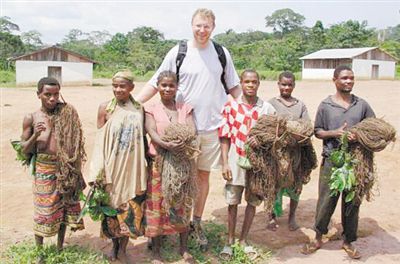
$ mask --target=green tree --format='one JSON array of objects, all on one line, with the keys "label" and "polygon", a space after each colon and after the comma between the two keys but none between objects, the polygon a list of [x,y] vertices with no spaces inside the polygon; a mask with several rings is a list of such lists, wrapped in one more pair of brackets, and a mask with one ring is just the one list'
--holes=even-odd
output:
[{"label": "green tree", "polygon": [[224,46],[229,49],[234,45],[237,44],[240,38],[238,34],[232,29],[229,29],[223,33],[218,34],[214,36],[214,40],[220,44]]},{"label": "green tree", "polygon": [[141,27],[135,28],[135,29],[127,34],[128,39],[136,40],[140,40],[141,42],[148,43],[156,43],[164,40],[164,36],[161,32],[157,30],[152,28],[152,27],[143,26]]},{"label": "green tree", "polygon": [[123,55],[127,55],[128,51],[128,40],[126,36],[124,34],[120,33],[116,33],[111,39],[111,40],[106,43],[105,46],[105,50],[110,52],[113,53],[117,53]]},{"label": "green tree", "polygon": [[400,42],[400,24],[397,25],[393,27],[389,27],[387,30],[387,39],[390,40],[396,41]]},{"label": "green tree", "polygon": [[319,50],[324,47],[324,46],[326,42],[326,31],[322,23],[319,19],[309,31],[309,35],[307,49],[307,53],[312,52]]},{"label": "green tree", "polygon": [[110,40],[112,36],[111,35],[108,31],[104,30],[102,31],[91,31],[88,35],[88,41],[99,47],[103,45],[108,41]]},{"label": "green tree", "polygon": [[400,43],[399,41],[391,40],[386,40],[388,41],[384,41],[380,46],[380,48],[393,56],[399,60],[400,58]]},{"label": "green tree", "polygon": [[88,35],[81,30],[79,29],[71,29],[67,35],[66,35],[62,41],[62,43],[70,43],[83,39],[85,35]]},{"label": "green tree", "polygon": [[0,17],[0,32],[4,32],[11,33],[13,31],[18,31],[20,30],[18,25],[12,22],[11,23],[10,17],[5,16],[1,16],[3,17]]},{"label": "green tree", "polygon": [[288,8],[280,9],[273,12],[271,16],[265,16],[266,24],[266,28],[272,28],[274,33],[276,33],[278,36],[282,36],[291,32],[302,29],[305,18],[303,15],[299,14]]},{"label": "green tree", "polygon": [[79,29],[71,29],[67,35],[63,38],[61,45],[64,49],[78,53],[94,60],[97,58],[103,47],[98,45],[93,40],[93,36],[89,33],[84,32]]},{"label": "green tree", "polygon": [[327,30],[326,35],[326,48],[353,48],[371,46],[377,45],[377,40],[373,29],[367,29],[367,21],[363,21],[361,22],[353,20],[348,20],[348,21],[333,25]]},{"label": "green tree", "polygon": [[34,51],[40,49],[43,45],[41,38],[41,33],[36,30],[31,30],[27,32],[23,32],[21,35],[21,39],[25,46],[25,50],[28,52]]},{"label": "green tree", "polygon": [[19,27],[16,23],[11,22],[9,17],[4,17],[0,17],[0,69],[4,70],[9,69],[10,63],[7,59],[21,55],[25,52],[25,48],[23,43],[21,40],[20,36],[12,34],[12,31],[19,31]]},{"label": "green tree", "polygon": [[236,33],[234,30],[230,29],[226,31],[226,32],[218,34],[214,37],[215,41],[229,49],[233,48],[234,46],[252,44],[252,43],[270,38],[270,34],[260,31],[252,31],[250,30],[246,32],[240,33]]}]

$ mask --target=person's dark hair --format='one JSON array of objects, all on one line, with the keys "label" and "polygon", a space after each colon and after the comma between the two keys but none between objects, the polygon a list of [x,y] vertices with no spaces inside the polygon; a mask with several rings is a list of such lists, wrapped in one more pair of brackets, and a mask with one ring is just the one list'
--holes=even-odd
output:
[{"label": "person's dark hair", "polygon": [[249,73],[253,73],[256,74],[258,81],[260,81],[260,78],[258,72],[252,69],[246,69],[241,73],[240,77],[240,81],[242,81],[245,74]]},{"label": "person's dark hair", "polygon": [[346,65],[340,65],[336,67],[334,71],[333,77],[336,78],[337,78],[342,71],[346,70],[350,71],[354,72],[353,71],[350,66]]},{"label": "person's dark hair", "polygon": [[157,85],[159,85],[159,84],[163,78],[172,78],[175,83],[177,84],[177,80],[176,73],[172,71],[163,71],[158,75],[157,80]]},{"label": "person's dark hair", "polygon": [[59,83],[58,80],[52,77],[44,77],[40,79],[37,86],[37,92],[40,93],[44,90],[43,89],[44,85],[56,85],[60,88],[61,88]]},{"label": "person's dark hair", "polygon": [[285,71],[281,73],[280,74],[278,77],[278,81],[281,81],[282,79],[283,78],[292,79],[293,83],[295,83],[295,75],[290,71]]}]

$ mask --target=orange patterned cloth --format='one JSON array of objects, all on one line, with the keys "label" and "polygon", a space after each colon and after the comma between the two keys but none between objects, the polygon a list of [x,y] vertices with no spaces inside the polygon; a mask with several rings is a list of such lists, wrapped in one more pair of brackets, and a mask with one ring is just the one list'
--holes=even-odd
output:
[{"label": "orange patterned cloth", "polygon": [[145,221],[146,225],[145,232],[145,236],[150,237],[154,237],[162,235],[167,235],[186,232],[188,229],[188,224],[186,220],[190,214],[190,210],[184,210],[183,208],[176,210],[171,209],[171,212],[166,212],[162,204],[163,201],[161,185],[161,177],[160,173],[156,170],[155,162],[152,162],[152,170],[150,174],[148,179],[146,203],[145,216]]},{"label": "orange patterned cloth", "polygon": [[57,157],[54,155],[38,153],[36,160],[36,170],[33,181],[34,218],[34,233],[39,236],[46,237],[54,236],[58,233],[61,222],[71,227],[72,231],[84,229],[83,219],[77,222],[81,209],[79,202],[66,203],[62,201],[62,197],[56,187],[58,166]]},{"label": "orange patterned cloth", "polygon": [[102,222],[102,236],[110,238],[116,238],[120,237],[127,236],[134,239],[138,237],[143,235],[144,231],[143,222],[143,211],[145,196],[145,194],[138,196],[119,206],[117,216],[113,217],[106,217]]}]

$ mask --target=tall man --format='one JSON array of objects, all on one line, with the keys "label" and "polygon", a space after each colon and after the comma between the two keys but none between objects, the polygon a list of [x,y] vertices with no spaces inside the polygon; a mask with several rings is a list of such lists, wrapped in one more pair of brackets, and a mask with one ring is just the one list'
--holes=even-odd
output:
[{"label": "tall man", "polygon": [[[37,97],[41,100],[41,107],[36,111],[25,116],[23,123],[23,131],[21,137],[22,152],[29,157],[35,156],[31,161],[35,162],[35,172],[33,176],[34,222],[35,241],[38,247],[42,246],[44,237],[49,237],[58,234],[57,249],[62,250],[67,224],[73,230],[79,230],[84,228],[82,220],[77,222],[81,210],[78,197],[85,185],[81,172],[82,160],[86,157],[80,119],[76,111],[70,104],[60,102],[60,84],[55,78],[44,77],[38,83]],[[44,259],[38,259],[38,263],[43,263]]]},{"label": "tall man", "polygon": [[[332,196],[330,193],[329,182],[332,165],[328,158],[331,152],[340,147],[340,137],[351,127],[369,117],[375,117],[374,112],[367,102],[351,93],[354,85],[354,74],[350,67],[342,65],[337,67],[334,71],[333,81],[336,87],[336,93],[328,97],[321,102],[317,111],[314,131],[316,137],[323,140],[322,162],[320,171],[319,182],[319,194],[316,212],[315,227],[316,235],[314,241],[303,246],[302,253],[307,254],[312,253],[322,247],[322,235],[328,233],[328,225],[339,198],[340,194]],[[351,243],[357,239],[358,220],[359,212],[359,205],[349,202],[345,203],[346,192],[342,192],[342,201],[341,212],[343,232],[343,243],[342,247],[351,258],[357,259],[362,256]],[[354,134],[348,132],[347,136],[350,142],[357,140]]]},{"label": "tall man", "polygon": [[[276,110],[277,114],[286,117],[290,120],[297,120],[299,119],[310,120],[307,108],[304,103],[296,98],[292,97],[292,93],[295,87],[295,77],[293,73],[289,71],[285,71],[280,74],[278,78],[278,85],[280,96],[270,99],[269,102]],[[274,212],[271,214],[267,228],[273,231],[277,229],[278,226],[275,218],[282,215],[282,196],[285,195],[290,197],[289,222],[289,230],[293,231],[298,229],[299,227],[296,222],[295,218],[295,214],[298,203],[301,190],[282,188],[278,193],[274,208]]]},{"label": "tall man", "polygon": [[[209,190],[209,180],[210,170],[220,164],[220,147],[218,135],[218,129],[222,122],[221,111],[228,98],[221,80],[221,75],[223,71],[217,52],[210,38],[215,26],[215,15],[211,10],[205,9],[197,9],[192,17],[192,25],[193,39],[187,42],[187,50],[185,58],[179,70],[179,83],[176,98],[176,102],[183,102],[193,106],[195,123],[199,136],[201,153],[198,158],[198,193],[194,208],[193,217],[193,225],[194,233],[200,245],[206,246],[208,242],[203,232],[200,224]],[[169,51],[161,65],[150,81],[145,86],[136,99],[142,103],[144,103],[157,93],[157,77],[160,72],[167,70],[177,72],[177,66],[176,59],[178,54],[179,44]],[[239,80],[230,55],[227,49],[223,48],[226,57],[225,76],[225,81],[229,93],[235,98],[240,95]]]}]

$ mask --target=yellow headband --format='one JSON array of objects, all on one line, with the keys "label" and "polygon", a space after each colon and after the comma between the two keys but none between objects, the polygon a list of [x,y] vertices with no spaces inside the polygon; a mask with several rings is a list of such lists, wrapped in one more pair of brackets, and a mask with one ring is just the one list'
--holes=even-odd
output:
[{"label": "yellow headband", "polygon": [[114,80],[116,78],[122,78],[132,82],[134,81],[134,79],[131,71],[127,70],[121,70],[114,74],[114,77],[113,75],[112,80]]}]

